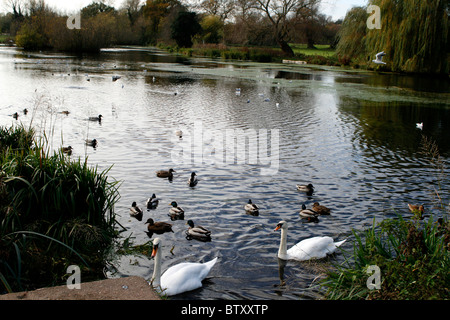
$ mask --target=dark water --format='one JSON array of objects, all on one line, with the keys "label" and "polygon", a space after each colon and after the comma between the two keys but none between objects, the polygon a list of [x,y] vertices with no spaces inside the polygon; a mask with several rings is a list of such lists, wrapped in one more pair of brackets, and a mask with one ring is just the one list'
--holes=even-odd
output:
[{"label": "dark water", "polygon": [[[119,223],[128,228],[123,237],[131,236],[137,245],[149,240],[144,222],[149,218],[169,222],[169,202],[175,201],[186,210],[185,217],[212,230],[212,241],[207,243],[185,239],[186,221],[172,221],[175,233],[163,234],[163,270],[173,264],[185,261],[206,261],[218,256],[219,260],[201,289],[174,297],[180,299],[311,299],[319,297],[317,290],[310,288],[322,274],[328,262],[304,263],[289,261],[285,266],[276,259],[280,234],[272,230],[280,219],[289,221],[288,247],[309,236],[328,235],[338,240],[350,237],[343,249],[350,252],[352,248],[351,229],[361,229],[396,213],[408,216],[407,203],[424,203],[430,212],[437,213],[432,189],[441,186],[443,195],[448,195],[448,169],[441,175],[420,151],[422,134],[436,141],[444,164],[448,164],[450,153],[450,100],[448,80],[399,75],[368,73],[355,70],[184,58],[166,54],[157,50],[125,49],[107,49],[99,55],[79,57],[52,53],[26,53],[14,48],[0,47],[0,125],[20,124],[31,125],[46,136],[52,149],[72,145],[74,158],[88,156],[88,162],[102,169],[111,168],[109,176],[122,182],[120,189],[121,198],[116,207]],[[143,256],[122,256],[111,261],[110,278],[136,274],[149,280],[153,271],[153,261]],[[319,223],[304,223],[297,214],[303,202],[309,207],[315,201],[332,208],[332,215],[320,218]],[[145,211],[142,222],[130,217],[128,209],[134,200],[143,208],[146,200],[154,192],[161,200],[157,210]],[[311,198],[297,191],[295,184],[308,182],[314,183],[316,191]],[[250,198],[261,207],[259,217],[246,214],[242,207]],[[173,168],[177,171],[172,182],[155,177],[155,170]],[[200,182],[195,188],[189,188],[186,183],[191,171],[196,171]],[[96,149],[83,145],[86,138],[95,138],[100,142]],[[86,117],[103,114],[102,123],[88,122]],[[178,128],[185,132],[181,141],[174,133]],[[344,254],[340,253],[330,261],[339,262]],[[416,122],[424,122],[423,131],[416,128]],[[280,288],[280,276],[286,280],[286,285]],[[112,81],[112,75],[122,76],[118,81]],[[14,112],[20,113],[17,121],[11,116]],[[61,114],[65,109],[71,112],[68,116]],[[30,111],[25,115],[22,111],[25,107]]]}]

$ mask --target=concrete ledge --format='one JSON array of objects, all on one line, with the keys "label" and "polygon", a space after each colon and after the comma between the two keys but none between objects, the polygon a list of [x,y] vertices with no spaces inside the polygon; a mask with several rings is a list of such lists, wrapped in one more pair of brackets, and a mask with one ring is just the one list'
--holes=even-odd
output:
[{"label": "concrete ledge", "polygon": [[66,285],[61,286],[37,289],[33,291],[5,294],[0,296],[0,300],[162,300],[144,278],[133,276],[121,278],[101,280],[92,282],[81,283],[81,289],[68,289]]}]

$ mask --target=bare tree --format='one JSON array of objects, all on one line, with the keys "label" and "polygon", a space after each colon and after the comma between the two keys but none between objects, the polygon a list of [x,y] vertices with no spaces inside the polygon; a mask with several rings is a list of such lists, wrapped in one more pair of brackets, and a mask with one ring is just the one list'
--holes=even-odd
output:
[{"label": "bare tree", "polygon": [[235,8],[235,1],[237,0],[203,0],[197,5],[200,10],[204,11],[208,14],[213,15],[220,17],[221,20],[224,21],[229,17]]},{"label": "bare tree", "polygon": [[294,56],[294,52],[288,43],[288,37],[290,29],[293,25],[291,23],[295,17],[302,14],[302,12],[307,11],[316,6],[320,3],[320,0],[256,0],[256,8],[264,13],[272,24],[275,38],[282,51],[289,56]]}]

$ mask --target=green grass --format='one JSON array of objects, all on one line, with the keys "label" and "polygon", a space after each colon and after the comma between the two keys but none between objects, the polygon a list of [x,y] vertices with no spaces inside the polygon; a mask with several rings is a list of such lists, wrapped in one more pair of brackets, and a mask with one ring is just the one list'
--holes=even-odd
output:
[{"label": "green grass", "polygon": [[335,49],[331,49],[329,45],[316,45],[314,46],[318,49],[309,49],[306,44],[290,44],[291,47],[296,55],[314,56],[316,55],[326,57],[331,57],[335,55]]}]

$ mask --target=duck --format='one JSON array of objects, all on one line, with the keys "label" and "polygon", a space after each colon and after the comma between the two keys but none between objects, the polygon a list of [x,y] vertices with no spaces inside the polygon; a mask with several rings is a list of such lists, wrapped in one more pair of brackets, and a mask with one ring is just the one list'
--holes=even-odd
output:
[{"label": "duck", "polygon": [[135,217],[143,214],[143,211],[138,207],[136,202],[134,202],[136,201],[132,202],[132,205],[130,209],[130,215]]},{"label": "duck", "polygon": [[305,204],[302,204],[302,209],[299,213],[300,217],[303,218],[315,218],[319,215],[316,211],[309,209],[307,209]]},{"label": "duck", "polygon": [[412,205],[408,203],[408,207],[409,209],[412,213],[417,212],[423,213],[424,212],[424,208],[423,204],[419,205]]},{"label": "duck", "polygon": [[302,261],[325,258],[329,254],[331,254],[347,240],[345,239],[335,243],[332,237],[326,236],[318,236],[305,239],[301,241],[289,249],[287,249],[287,237],[288,223],[283,220],[278,223],[273,231],[281,230],[281,239],[277,257],[283,260],[293,260]]},{"label": "duck", "polygon": [[195,226],[193,221],[192,220],[188,220],[186,224],[190,226],[186,232],[186,237],[188,240],[192,239],[196,239],[202,241],[210,241],[211,239],[211,231],[210,231],[202,226]]},{"label": "duck", "polygon": [[181,139],[183,135],[183,134],[182,130],[179,130],[179,129],[175,131],[175,135],[179,137]]},{"label": "duck", "polygon": [[304,192],[306,192],[308,194],[312,194],[314,191],[314,186],[310,183],[306,185],[302,185],[298,184],[296,185],[297,189],[298,190]]},{"label": "duck", "polygon": [[189,186],[192,187],[196,186],[198,182],[198,179],[196,178],[196,174],[197,173],[193,172],[192,171],[191,176],[188,181]]},{"label": "duck", "polygon": [[244,208],[246,212],[252,215],[258,215],[259,213],[259,209],[257,205],[252,203],[252,201],[253,200],[249,199],[247,204],[245,204]]},{"label": "duck", "polygon": [[147,199],[146,203],[147,209],[154,209],[158,206],[159,202],[159,200],[154,193],[153,193],[151,197]]},{"label": "duck", "polygon": [[312,210],[319,214],[320,215],[329,215],[331,210],[325,206],[319,204],[318,202],[314,202],[313,207],[312,205]]},{"label": "duck", "polygon": [[102,121],[102,117],[103,117],[101,114],[96,117],[89,117],[88,120],[91,121],[96,121],[100,122]]},{"label": "duck", "polygon": [[166,232],[174,232],[172,229],[172,224],[171,224],[164,222],[153,222],[155,221],[151,218],[150,218],[144,223],[147,224],[148,222],[147,230],[148,228],[148,234],[150,237],[154,234],[152,233],[161,234],[162,234]]},{"label": "duck", "polygon": [[85,141],[86,145],[94,147],[94,148],[97,147],[98,143],[99,142],[95,139],[86,139]]},{"label": "duck", "polygon": [[172,221],[177,220],[184,220],[184,210],[180,207],[178,205],[176,201],[172,201],[170,205],[172,206],[169,211],[169,215]]},{"label": "duck", "polygon": [[194,262],[185,262],[169,267],[161,276],[161,256],[162,240],[156,237],[153,241],[152,258],[154,258],[154,269],[150,284],[163,295],[172,296],[185,292],[191,291],[202,287],[202,281],[206,278],[217,261],[218,257],[204,263]]},{"label": "duck", "polygon": [[424,211],[424,207],[423,204],[419,205],[412,205],[408,203],[408,207],[411,212],[412,213],[413,213],[415,218],[417,218],[421,220],[426,216],[423,215]]},{"label": "duck", "polygon": [[112,81],[114,82],[121,78],[121,76],[115,75],[112,76]]},{"label": "duck", "polygon": [[73,148],[70,146],[66,147],[63,147],[61,148],[62,152],[66,154],[71,155],[72,153]]},{"label": "duck", "polygon": [[163,178],[167,178],[172,179],[173,177],[173,172],[177,172],[171,168],[172,169],[166,170],[162,170],[156,171],[156,172],[157,177]]}]

